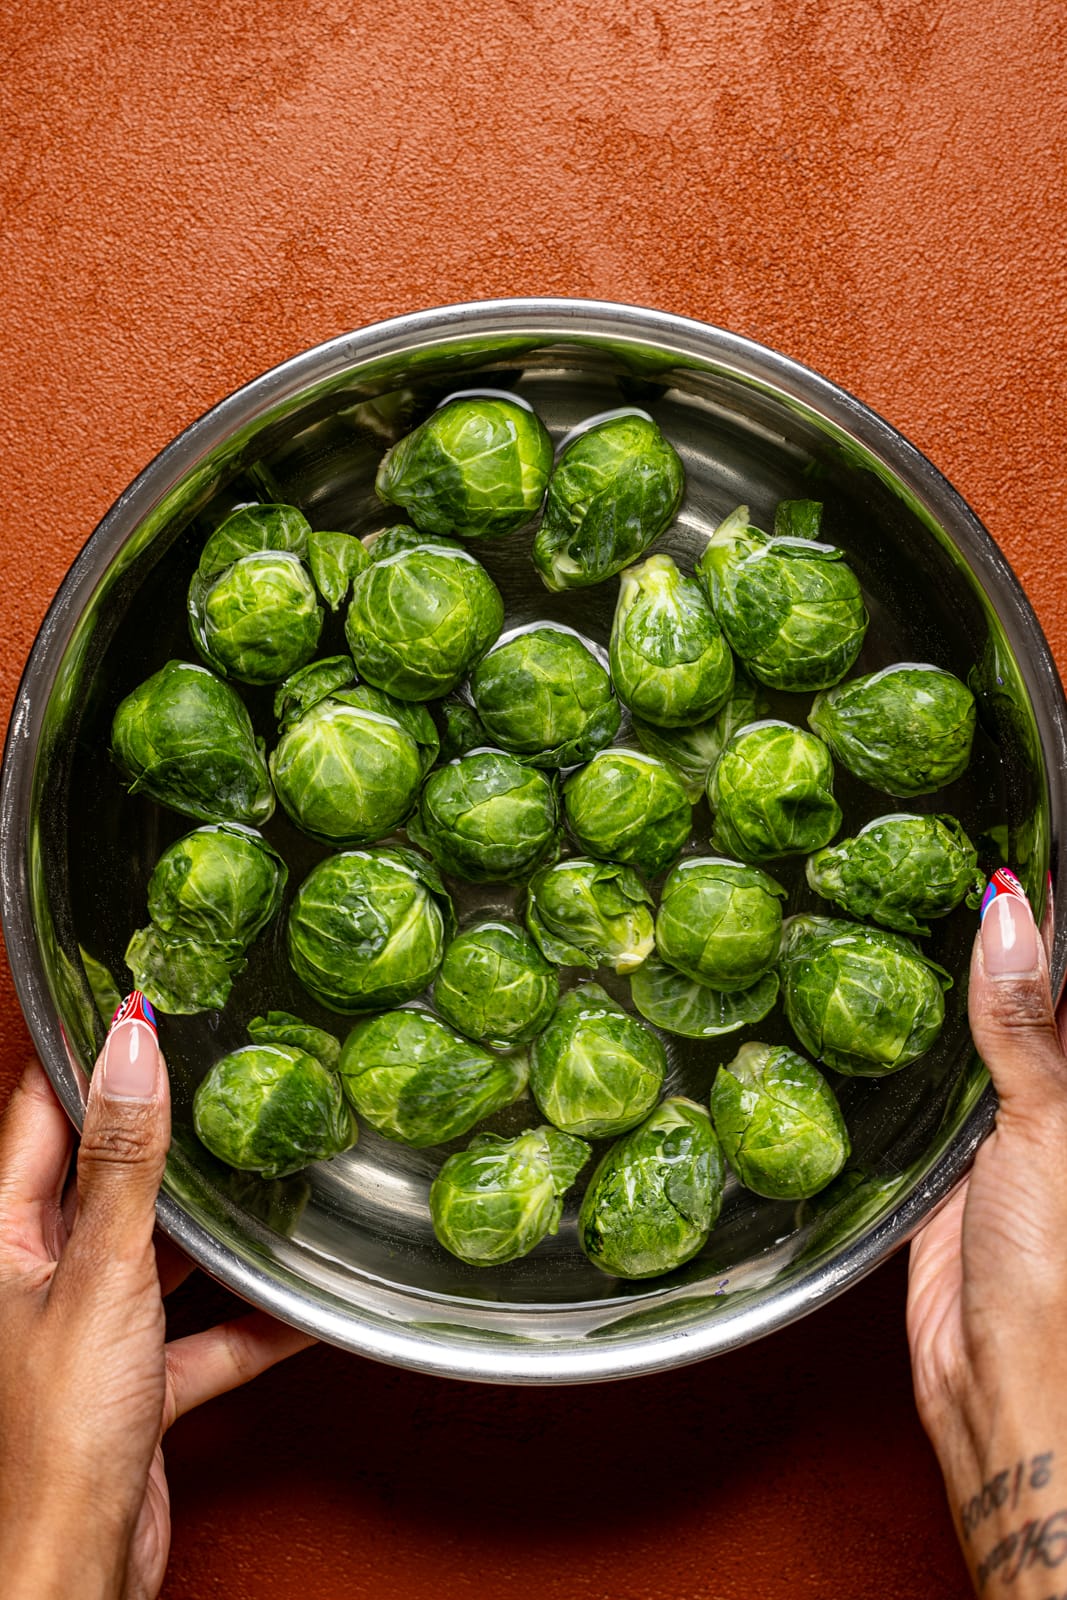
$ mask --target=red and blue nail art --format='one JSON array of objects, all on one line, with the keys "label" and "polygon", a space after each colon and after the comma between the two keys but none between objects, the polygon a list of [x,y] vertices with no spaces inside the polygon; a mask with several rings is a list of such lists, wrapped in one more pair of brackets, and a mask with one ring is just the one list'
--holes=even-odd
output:
[{"label": "red and blue nail art", "polygon": [[109,1031],[121,1023],[130,1020],[142,1021],[149,1025],[158,1037],[158,1027],[153,1007],[141,991],[135,989],[125,998],[117,1009],[112,1019]]},{"label": "red and blue nail art", "polygon": [[1020,881],[1010,868],[1003,867],[995,870],[987,886],[980,908],[980,921],[983,920],[990,906],[997,897],[1006,894],[1027,902],[1027,896]]}]

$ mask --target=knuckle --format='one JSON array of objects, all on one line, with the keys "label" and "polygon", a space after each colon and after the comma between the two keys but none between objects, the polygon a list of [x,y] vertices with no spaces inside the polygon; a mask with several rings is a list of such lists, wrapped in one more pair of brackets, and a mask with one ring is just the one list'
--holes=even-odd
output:
[{"label": "knuckle", "polygon": [[1004,983],[1003,988],[996,991],[996,1004],[988,1006],[981,1020],[983,1027],[1011,1036],[1021,1030],[1029,1030],[1048,1035],[1051,1041],[1056,1037],[1049,992],[1046,983],[1022,981]]},{"label": "knuckle", "polygon": [[99,1167],[138,1168],[155,1165],[160,1156],[143,1125],[109,1124],[100,1126],[86,1127],[82,1138],[80,1160]]}]

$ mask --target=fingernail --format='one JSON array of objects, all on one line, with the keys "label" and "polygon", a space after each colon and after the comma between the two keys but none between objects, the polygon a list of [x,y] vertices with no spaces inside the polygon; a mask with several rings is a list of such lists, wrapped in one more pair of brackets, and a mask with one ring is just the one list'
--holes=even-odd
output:
[{"label": "fingernail", "polygon": [[158,1079],[158,1052],[156,1024],[152,1008],[139,991],[134,991],[117,1010],[106,1041],[101,1067],[102,1091],[109,1099],[149,1102],[155,1097]]},{"label": "fingernail", "polygon": [[981,931],[983,962],[986,972],[992,976],[1019,976],[1036,971],[1039,965],[1038,933],[1027,898],[1019,881],[1009,869],[997,869],[987,889],[981,912]]}]

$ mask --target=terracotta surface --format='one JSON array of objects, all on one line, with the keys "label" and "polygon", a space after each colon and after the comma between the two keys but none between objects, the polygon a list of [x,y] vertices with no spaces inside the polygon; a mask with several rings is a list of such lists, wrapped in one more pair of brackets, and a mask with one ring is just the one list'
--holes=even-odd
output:
[{"label": "terracotta surface", "polygon": [[[980,513],[1026,584],[1062,663],[1067,666],[1063,445],[1067,14],[1058,0],[611,0],[464,0],[361,0],[133,0],[3,4],[0,109],[4,387],[0,424],[6,493],[0,695],[5,715],[37,625],[71,558],[118,492],[159,447],[217,398],[282,357],[354,325],[423,305],[513,293],[589,294],[643,303],[714,321],[783,349],[861,395],[931,455]],[[179,1425],[169,1443],[176,1530],[167,1600],[364,1596],[570,1600],[775,1600],[789,1596],[956,1600],[969,1592],[942,1505],[938,1475],[911,1408],[902,1325],[902,1260],[833,1306],[760,1347],[670,1377],[602,1389],[542,1393],[471,1389],[388,1371],[322,1349]],[[0,1006],[5,1089],[29,1047],[6,974]],[[225,1299],[208,1288],[184,1291],[175,1317],[187,1328]]]}]

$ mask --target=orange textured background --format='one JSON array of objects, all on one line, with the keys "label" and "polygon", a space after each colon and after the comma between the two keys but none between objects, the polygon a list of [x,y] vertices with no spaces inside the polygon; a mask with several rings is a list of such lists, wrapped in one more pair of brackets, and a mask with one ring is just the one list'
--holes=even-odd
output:
[{"label": "orange textured background", "polygon": [[[466,298],[545,293],[619,298],[711,320],[777,347],[859,394],[926,451],[971,502],[1014,563],[1065,667],[1064,528],[1067,13],[1056,0],[412,0],[55,0],[36,5],[0,0],[0,124],[4,518],[0,705],[5,716],[38,623],[71,558],[119,491],[160,446],[223,394],[295,350],[387,314]],[[576,1392],[494,1391],[417,1378],[320,1349],[178,1425],[169,1442],[176,1534],[166,1600],[395,1595],[401,1600],[786,1600],[960,1600],[969,1593],[931,1456],[912,1412],[902,1326],[904,1263],[898,1259],[844,1299],[763,1345],[669,1377]],[[5,972],[0,993],[3,1087],[18,1070],[29,1042]],[[227,1305],[221,1290],[182,1290],[174,1323],[184,1329]]]}]

